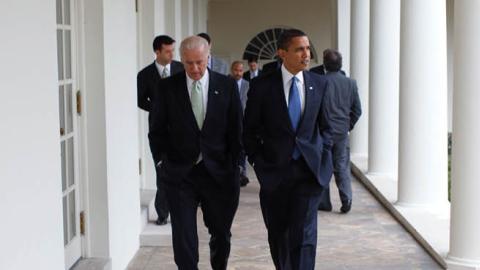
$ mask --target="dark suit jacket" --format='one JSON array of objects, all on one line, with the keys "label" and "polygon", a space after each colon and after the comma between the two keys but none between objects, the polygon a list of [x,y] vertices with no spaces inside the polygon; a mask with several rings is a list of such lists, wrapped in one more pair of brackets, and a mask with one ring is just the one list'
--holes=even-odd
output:
[{"label": "dark suit jacket", "polygon": [[275,60],[275,61],[267,63],[263,65],[263,69],[262,70],[263,74],[267,74],[277,70],[280,69],[282,62],[278,60]]},{"label": "dark suit jacket", "polygon": [[329,124],[323,116],[321,104],[327,85],[326,78],[304,70],[305,96],[305,109],[296,134],[293,130],[289,116],[285,97],[281,69],[254,79],[250,85],[244,121],[244,144],[249,160],[253,165],[262,188],[273,189],[283,177],[285,168],[289,165],[296,142],[303,157],[319,183],[323,186],[327,184],[331,176],[332,164],[330,153],[331,142],[324,141],[323,133],[329,133]]},{"label": "dark suit jacket", "polygon": [[[249,82],[250,82],[251,78],[250,77],[250,73],[251,73],[249,69],[248,71],[246,71],[243,75],[243,79],[244,79]],[[257,76],[260,76],[262,72],[262,70],[260,69],[258,69],[258,72]]]},{"label": "dark suit jacket", "polygon": [[[323,64],[321,65],[320,65],[316,67],[311,68],[310,71],[321,75],[325,75],[325,69]],[[339,71],[339,72],[344,75],[346,75],[346,73],[342,70]]]},{"label": "dark suit jacket", "polygon": [[328,81],[328,88],[323,101],[323,105],[326,118],[329,119],[331,133],[334,137],[341,137],[353,129],[361,114],[361,106],[356,81],[345,76],[338,72],[330,72],[325,75],[325,77]]},{"label": "dark suit jacket", "polygon": [[[151,112],[151,102],[154,97],[156,86],[161,79],[160,75],[156,67],[155,62],[152,63],[140,71],[137,76],[137,99],[138,107],[142,109]],[[173,75],[183,71],[183,64],[177,61],[172,61],[170,68],[170,74]]]},{"label": "dark suit jacket", "polygon": [[160,166],[167,182],[178,183],[184,178],[196,163],[200,153],[206,168],[215,180],[224,185],[238,184],[238,160],[241,148],[242,111],[236,82],[231,78],[209,70],[209,79],[208,100],[203,128],[199,129],[194,116],[188,91],[186,74],[182,72],[160,81],[158,86],[159,96],[154,99],[149,136],[150,144],[155,162],[163,161]]}]

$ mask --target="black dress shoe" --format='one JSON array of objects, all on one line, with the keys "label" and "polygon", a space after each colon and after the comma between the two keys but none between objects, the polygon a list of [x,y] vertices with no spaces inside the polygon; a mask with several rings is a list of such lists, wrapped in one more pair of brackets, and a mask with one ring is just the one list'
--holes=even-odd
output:
[{"label": "black dress shoe", "polygon": [[342,202],[342,207],[340,209],[341,213],[345,213],[344,214],[348,213],[351,209],[352,202],[350,199],[350,201],[343,203]]},{"label": "black dress shoe", "polygon": [[328,212],[332,211],[332,205],[330,204],[328,205],[320,204],[318,208],[319,211],[324,211]]},{"label": "black dress shoe", "polygon": [[159,219],[161,218],[157,219],[155,223],[158,225],[166,225],[168,223],[167,220],[168,219]]},{"label": "black dress shoe", "polygon": [[240,175],[240,186],[242,187],[246,186],[249,182],[249,181],[248,177],[244,176],[245,175]]}]

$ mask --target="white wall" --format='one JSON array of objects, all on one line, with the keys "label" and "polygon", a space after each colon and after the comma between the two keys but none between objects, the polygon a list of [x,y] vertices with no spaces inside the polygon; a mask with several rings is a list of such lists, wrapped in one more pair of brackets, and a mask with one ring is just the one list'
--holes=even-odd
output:
[{"label": "white wall", "polygon": [[33,269],[64,269],[60,154],[56,41],[55,1],[36,1],[30,0],[20,1],[8,0],[0,2],[0,32],[2,39],[0,46],[0,121],[1,125],[0,142],[0,210],[1,215],[0,230],[0,269],[16,270]]},{"label": "white wall", "polygon": [[[262,31],[275,27],[292,27],[301,29],[309,35],[311,42],[320,56],[322,51],[326,48],[334,47],[336,42],[332,37],[332,32],[335,30],[334,25],[336,14],[332,14],[332,1],[328,0],[300,0],[295,2],[284,0],[265,0],[261,1],[251,0],[236,1],[224,0],[220,1],[210,0],[208,8],[208,33],[212,36],[213,44],[212,53],[228,60],[241,59],[245,48],[250,40]],[[314,61],[311,66],[318,65]]]},{"label": "white wall", "polygon": [[139,176],[138,163],[138,137],[136,77],[137,66],[136,51],[136,25],[135,2],[128,0],[104,0],[103,4],[104,14],[104,53],[105,75],[105,107],[106,125],[108,194],[110,255],[112,259],[112,269],[125,269],[139,247],[140,219]]}]

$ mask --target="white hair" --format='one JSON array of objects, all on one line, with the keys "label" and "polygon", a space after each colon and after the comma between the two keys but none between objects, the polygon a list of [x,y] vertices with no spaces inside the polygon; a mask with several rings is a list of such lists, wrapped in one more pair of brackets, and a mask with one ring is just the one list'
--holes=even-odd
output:
[{"label": "white hair", "polygon": [[180,49],[180,53],[183,57],[183,53],[187,50],[194,50],[203,49],[209,56],[210,52],[210,48],[208,43],[204,38],[197,36],[191,36],[186,38],[181,42]]}]

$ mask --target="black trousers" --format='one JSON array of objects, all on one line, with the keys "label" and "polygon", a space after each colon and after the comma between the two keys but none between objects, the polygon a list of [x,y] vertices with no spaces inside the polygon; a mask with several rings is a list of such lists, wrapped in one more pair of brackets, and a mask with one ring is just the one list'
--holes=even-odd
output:
[{"label": "black trousers", "polygon": [[156,183],[157,189],[155,199],[155,207],[158,217],[159,221],[163,221],[167,219],[169,215],[169,208],[168,201],[166,195],[166,189],[164,181],[162,178],[160,171],[161,170],[159,166],[155,166],[156,172]]},{"label": "black trousers", "polygon": [[320,199],[321,187],[303,159],[292,161],[283,178],[277,188],[273,190],[268,190],[261,188],[260,195],[260,200],[262,212],[265,224],[268,231],[268,238],[271,255],[277,270],[309,270],[314,269],[315,261],[317,238],[317,210]]},{"label": "black trousers", "polygon": [[197,216],[197,209],[199,205],[203,213],[204,221],[210,235],[210,261],[212,269],[217,270],[223,270],[227,269],[227,264],[230,252],[231,226],[238,206],[239,198],[239,188],[238,184],[234,186],[223,186],[217,183],[209,174],[203,163],[199,162],[191,171],[185,179],[177,179],[179,184],[167,184],[167,196],[170,207],[170,211],[172,224],[172,238],[174,254],[174,258],[179,270],[194,270],[198,269],[199,256],[198,251]]}]

